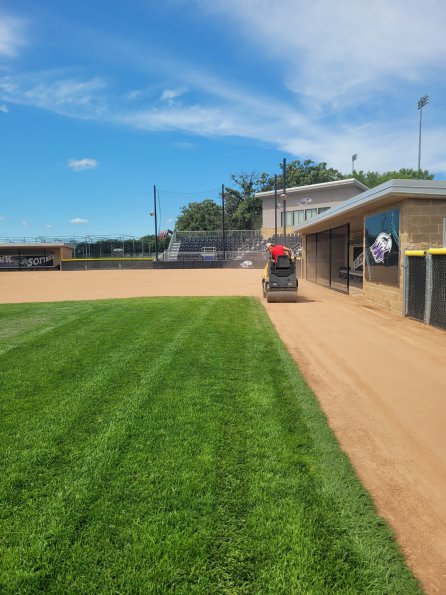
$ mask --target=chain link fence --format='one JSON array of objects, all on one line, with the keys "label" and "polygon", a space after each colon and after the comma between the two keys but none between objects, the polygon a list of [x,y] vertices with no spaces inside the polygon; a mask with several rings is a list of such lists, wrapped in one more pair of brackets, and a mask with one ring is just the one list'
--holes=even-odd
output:
[{"label": "chain link fence", "polygon": [[432,272],[431,276],[432,280],[432,289],[431,296],[430,317],[429,324],[446,330],[446,249],[444,254],[431,254],[432,266]]},{"label": "chain link fence", "polygon": [[431,249],[427,251],[406,251],[405,284],[405,315],[441,329],[446,330],[446,249]]}]

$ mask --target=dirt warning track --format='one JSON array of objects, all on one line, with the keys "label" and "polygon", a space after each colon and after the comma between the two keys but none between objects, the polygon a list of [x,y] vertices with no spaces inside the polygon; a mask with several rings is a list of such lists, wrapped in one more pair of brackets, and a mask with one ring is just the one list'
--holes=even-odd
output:
[{"label": "dirt warning track", "polygon": [[[297,304],[263,304],[282,339],[315,393],[343,449],[349,456],[365,486],[371,492],[379,512],[392,526],[411,566],[428,594],[446,593],[446,333],[368,304],[360,294],[345,296],[300,280]],[[212,270],[175,270],[0,273],[0,303],[73,300],[149,296],[186,296],[251,295],[261,298],[261,270],[226,269]]]}]

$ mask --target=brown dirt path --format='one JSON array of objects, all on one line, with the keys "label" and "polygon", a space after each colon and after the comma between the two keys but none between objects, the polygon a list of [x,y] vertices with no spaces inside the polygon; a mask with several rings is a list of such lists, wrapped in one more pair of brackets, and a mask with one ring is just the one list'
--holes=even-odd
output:
[{"label": "brown dirt path", "polygon": [[[349,456],[365,486],[371,492],[379,512],[391,524],[411,566],[428,594],[446,593],[446,333],[404,318],[366,303],[359,293],[348,297],[301,280],[298,304],[264,304],[275,327],[317,396],[342,447]],[[261,297],[260,270],[227,269],[210,271],[192,270],[108,271],[0,273],[0,303],[89,299],[171,295],[252,295]]]}]

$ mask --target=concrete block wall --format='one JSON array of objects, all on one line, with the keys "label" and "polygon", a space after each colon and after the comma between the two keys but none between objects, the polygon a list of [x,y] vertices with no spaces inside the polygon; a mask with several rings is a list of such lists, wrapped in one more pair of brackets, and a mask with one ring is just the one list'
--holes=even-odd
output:
[{"label": "concrete block wall", "polygon": [[431,200],[409,199],[404,203],[402,214],[403,223],[401,226],[400,240],[404,250],[409,249],[424,249],[443,247],[443,220],[446,219],[446,199]]}]

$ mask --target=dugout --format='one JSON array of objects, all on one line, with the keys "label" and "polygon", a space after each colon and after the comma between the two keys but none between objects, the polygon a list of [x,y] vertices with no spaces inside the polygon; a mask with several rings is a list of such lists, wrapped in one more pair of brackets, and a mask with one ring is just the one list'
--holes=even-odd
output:
[{"label": "dugout", "polygon": [[352,287],[362,287],[364,296],[367,300],[404,314],[405,250],[427,250],[431,248],[440,248],[446,245],[446,181],[396,179],[361,193],[297,227],[296,231],[302,234],[303,252],[303,278],[348,294]]},{"label": "dugout", "polygon": [[74,247],[64,243],[15,243],[0,244],[0,271],[37,270],[60,270],[62,258],[70,258],[73,256]]}]

